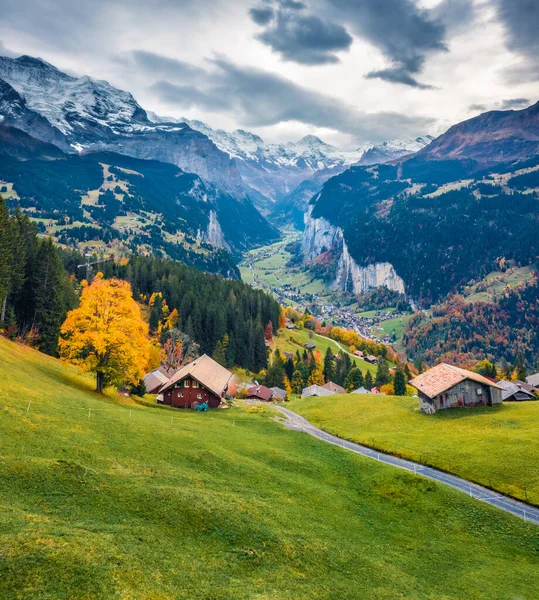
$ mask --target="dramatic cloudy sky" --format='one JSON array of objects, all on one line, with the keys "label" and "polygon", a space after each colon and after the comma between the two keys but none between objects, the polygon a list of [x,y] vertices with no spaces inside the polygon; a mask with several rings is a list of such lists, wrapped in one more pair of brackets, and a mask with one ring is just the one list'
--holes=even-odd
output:
[{"label": "dramatic cloudy sky", "polygon": [[200,119],[214,127],[248,129],[271,141],[293,140],[309,133],[348,148],[359,142],[411,137],[425,133],[440,134],[452,123],[493,108],[521,108],[539,99],[539,0],[91,0],[0,0],[0,54],[39,56],[73,74],[101,78],[132,92],[143,107],[162,115]]}]

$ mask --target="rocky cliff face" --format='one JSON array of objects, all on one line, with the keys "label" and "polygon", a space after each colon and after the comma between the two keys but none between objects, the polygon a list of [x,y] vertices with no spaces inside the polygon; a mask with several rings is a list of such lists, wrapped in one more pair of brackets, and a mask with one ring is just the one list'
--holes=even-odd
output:
[{"label": "rocky cliff face", "polygon": [[338,263],[336,279],[335,278],[334,287],[341,290],[352,292],[356,295],[360,295],[365,293],[372,289],[380,287],[384,287],[390,290],[405,294],[405,288],[404,281],[397,274],[393,266],[388,262],[370,264],[364,267],[360,267],[350,255],[346,243],[343,238],[342,247],[342,253]]},{"label": "rocky cliff face", "polygon": [[342,230],[323,218],[312,218],[312,205],[305,216],[305,229],[302,241],[302,250],[305,262],[310,262],[324,252],[332,249],[340,254],[334,281],[329,285],[334,289],[349,292],[360,295],[378,287],[385,287],[393,291],[405,294],[405,285],[403,280],[396,272],[393,266],[389,262],[374,263],[364,266],[359,266],[350,254]]},{"label": "rocky cliff face", "polygon": [[202,233],[199,232],[199,239],[210,244],[216,248],[222,248],[230,250],[230,248],[226,241],[215,211],[211,210],[209,214],[209,223],[206,232]]}]

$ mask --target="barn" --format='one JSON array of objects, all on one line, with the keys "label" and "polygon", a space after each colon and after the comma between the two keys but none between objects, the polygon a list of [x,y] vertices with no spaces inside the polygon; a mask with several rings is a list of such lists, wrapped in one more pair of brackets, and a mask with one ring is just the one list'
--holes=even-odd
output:
[{"label": "barn", "polygon": [[230,372],[207,355],[203,355],[177,371],[160,391],[163,396],[163,404],[180,408],[193,408],[198,404],[206,402],[210,408],[218,407],[227,390],[228,384],[232,376]]},{"label": "barn", "polygon": [[441,363],[408,382],[418,390],[419,402],[419,407],[422,412],[430,414],[442,409],[477,406],[482,405],[490,406],[502,403],[502,390],[500,386],[485,377],[473,372],[454,366],[445,363]]}]

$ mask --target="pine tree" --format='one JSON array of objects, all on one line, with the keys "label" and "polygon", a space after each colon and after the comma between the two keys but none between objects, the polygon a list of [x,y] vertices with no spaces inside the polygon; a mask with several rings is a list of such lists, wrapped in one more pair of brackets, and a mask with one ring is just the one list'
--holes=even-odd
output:
[{"label": "pine tree", "polygon": [[286,375],[290,381],[292,379],[295,368],[293,359],[289,358],[288,358],[285,363],[285,369]]},{"label": "pine tree", "polygon": [[372,375],[370,371],[367,371],[364,380],[365,378],[365,386],[368,391],[372,391],[370,390],[372,389],[374,384]]},{"label": "pine tree", "polygon": [[406,382],[404,373],[400,369],[396,371],[394,379],[394,391],[395,395],[400,396],[406,396]]},{"label": "pine tree", "polygon": [[299,370],[295,370],[291,381],[291,386],[292,390],[295,394],[299,394],[302,392],[304,385],[304,381],[301,373]]},{"label": "pine tree", "polygon": [[407,362],[404,367],[404,373],[406,382],[409,382],[412,378],[412,374],[409,366]]},{"label": "pine tree", "polygon": [[514,368],[516,375],[516,379],[521,381],[525,381],[527,374],[527,372],[523,355],[519,353],[516,358]]},{"label": "pine tree", "polygon": [[364,380],[363,375],[360,369],[354,366],[348,373],[345,380],[344,385],[345,389],[350,392],[359,388],[364,385]]},{"label": "pine tree", "polygon": [[226,366],[226,360],[229,341],[228,335],[226,333],[222,340],[218,341],[215,348],[212,358],[218,363],[223,366]]},{"label": "pine tree", "polygon": [[391,380],[388,363],[381,356],[378,360],[378,364],[375,381],[375,384],[378,388],[390,382]]},{"label": "pine tree", "polygon": [[10,292],[12,271],[12,248],[13,239],[12,232],[12,224],[7,206],[3,198],[0,195],[0,308],[0,327],[4,323],[7,304],[7,298]]},{"label": "pine tree", "polygon": [[39,343],[38,347],[42,352],[53,355],[57,352],[60,328],[68,310],[66,295],[65,282],[65,274],[59,257],[53,245],[52,239],[48,238],[40,244],[37,256],[34,275],[35,305],[33,324],[37,329],[39,334]]},{"label": "pine tree", "polygon": [[272,360],[267,372],[265,379],[265,385],[268,387],[277,387],[284,389],[286,376],[284,366],[284,362],[278,349],[275,349],[272,356]]},{"label": "pine tree", "polygon": [[335,358],[330,347],[328,345],[324,358],[324,363],[323,372],[326,383],[334,380],[335,376],[336,367],[335,362]]},{"label": "pine tree", "polygon": [[230,333],[228,340],[226,355],[226,367],[231,368],[235,365],[236,355],[236,345],[234,333]]}]

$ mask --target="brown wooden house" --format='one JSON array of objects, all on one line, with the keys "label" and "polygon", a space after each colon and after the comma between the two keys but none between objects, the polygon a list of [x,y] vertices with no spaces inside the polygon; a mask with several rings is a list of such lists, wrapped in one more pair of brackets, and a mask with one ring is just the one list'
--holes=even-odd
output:
[{"label": "brown wooden house", "polygon": [[232,374],[207,355],[203,355],[177,371],[168,382],[160,391],[163,396],[163,403],[177,408],[193,408],[198,404],[206,402],[210,408],[218,407],[226,392],[228,384]]},{"label": "brown wooden house", "polygon": [[481,405],[490,406],[502,403],[502,388],[487,378],[473,372],[445,363],[441,363],[434,367],[414,378],[409,383],[418,390],[419,402],[419,407],[422,412],[430,414],[442,409],[465,407],[472,407]]}]

